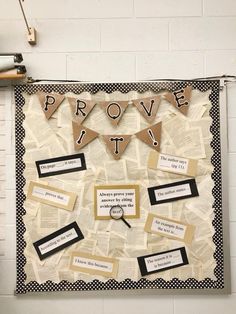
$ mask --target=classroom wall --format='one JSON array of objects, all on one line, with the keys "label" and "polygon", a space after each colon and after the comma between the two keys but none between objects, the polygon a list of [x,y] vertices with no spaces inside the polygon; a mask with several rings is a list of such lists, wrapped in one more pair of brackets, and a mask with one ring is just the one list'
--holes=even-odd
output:
[{"label": "classroom wall", "polygon": [[[36,79],[69,79],[87,81],[120,81],[143,80],[159,78],[178,78],[182,79],[225,74],[236,75],[236,0],[230,0],[83,0],[24,0],[24,5],[30,26],[34,26],[38,33],[38,43],[34,48],[27,43],[25,27],[17,0],[0,0],[0,52],[22,52],[24,56],[24,63],[27,67],[29,75]],[[40,295],[14,297],[15,279],[15,200],[14,161],[14,105],[11,101],[12,91],[8,88],[0,88],[0,210],[5,211],[5,231],[6,241],[5,256],[0,258],[0,314],[72,313],[77,312],[85,314],[114,314],[118,313],[141,314],[145,313],[154,314],[160,313],[165,314],[228,314],[235,313],[236,299],[236,139],[236,84],[230,83],[228,88],[229,168],[229,190],[232,280],[232,296],[211,296],[206,294],[202,296],[130,296],[100,297],[95,294],[91,297],[76,295],[38,296]]]}]

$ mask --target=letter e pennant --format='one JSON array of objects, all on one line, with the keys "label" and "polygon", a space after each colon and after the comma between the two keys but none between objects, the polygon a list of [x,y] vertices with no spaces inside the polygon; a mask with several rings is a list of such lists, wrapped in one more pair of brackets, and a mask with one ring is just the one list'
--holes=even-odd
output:
[{"label": "letter e pennant", "polygon": [[79,150],[86,145],[95,139],[99,134],[96,132],[77,123],[73,121],[72,124],[73,129],[74,145],[75,150]]},{"label": "letter e pennant", "polygon": [[63,95],[55,93],[46,93],[41,91],[37,93],[41,106],[46,118],[49,119],[63,101],[65,97]]},{"label": "letter e pennant", "polygon": [[68,101],[69,101],[73,117],[76,121],[80,124],[85,120],[94,107],[96,103],[96,102],[90,100],[86,100],[77,98],[68,97]]},{"label": "letter e pennant", "polygon": [[160,102],[161,98],[160,96],[153,96],[155,97],[150,97],[134,100],[132,100],[133,103],[137,108],[143,117],[150,123],[152,123],[155,119]]},{"label": "letter e pennant", "polygon": [[142,130],[134,135],[139,139],[157,151],[160,151],[161,135],[161,128],[162,122],[160,122],[152,126]]},{"label": "letter e pennant", "polygon": [[169,102],[178,110],[182,113],[182,114],[187,115],[188,110],[191,96],[192,88],[191,86],[186,86],[188,87],[184,88],[178,90],[171,93],[166,93],[166,94],[162,96]]},{"label": "letter e pennant", "polygon": [[120,159],[121,156],[125,150],[131,139],[131,135],[103,135],[102,137],[106,145],[106,146],[112,155],[116,160]]},{"label": "letter e pennant", "polygon": [[99,104],[101,108],[105,110],[107,116],[112,124],[112,125],[117,126],[120,120],[128,105],[128,101],[119,101],[117,102],[113,101],[107,102],[100,102]]}]

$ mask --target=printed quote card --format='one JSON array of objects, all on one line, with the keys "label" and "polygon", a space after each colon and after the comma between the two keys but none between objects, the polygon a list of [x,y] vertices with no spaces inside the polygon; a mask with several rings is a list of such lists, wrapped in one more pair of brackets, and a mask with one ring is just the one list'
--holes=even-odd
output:
[{"label": "printed quote card", "polygon": [[41,260],[42,260],[52,255],[73,244],[83,239],[84,239],[84,237],[79,227],[76,222],[74,222],[60,229],[41,239],[33,243],[35,249],[40,259]]},{"label": "printed quote card", "polygon": [[137,258],[140,270],[142,276],[146,276],[151,274],[156,273],[174,268],[186,265],[190,262],[188,262],[187,254],[185,248],[185,247],[175,249],[171,250],[153,254],[144,256],[141,256]]},{"label": "printed quote card", "polygon": [[195,179],[191,179],[187,180],[179,181],[163,185],[148,188],[148,192],[151,205],[155,205],[163,203],[175,201],[188,198],[197,196],[199,195]]},{"label": "printed quote card", "polygon": [[110,214],[110,210],[112,206],[119,205],[124,211],[124,218],[140,218],[139,191],[139,185],[105,185],[103,186],[94,186],[94,201],[95,219],[111,219]]},{"label": "printed quote card", "polygon": [[63,190],[47,185],[36,182],[35,182],[30,181],[29,187],[27,197],[28,199],[53,206],[71,211],[73,210],[75,202],[76,202],[77,195],[74,193]]},{"label": "printed quote card", "polygon": [[198,161],[193,159],[190,159],[182,157],[174,156],[156,152],[155,151],[151,151],[149,155],[148,163],[148,167],[152,169],[160,169],[158,170],[174,173],[193,177],[196,176],[197,172],[197,165]]},{"label": "printed quote card", "polygon": [[92,275],[99,275],[111,278],[115,278],[117,274],[118,268],[118,260],[114,258],[99,256],[93,255],[88,253],[80,252],[73,252],[71,258],[70,265],[70,269],[74,271],[76,271],[88,273]]},{"label": "printed quote card", "polygon": [[185,242],[185,243],[190,244],[192,241],[194,234],[195,226],[183,223],[179,221],[174,220],[160,216],[152,214],[149,214],[147,218],[144,230],[149,233],[158,234],[158,235],[174,239]]},{"label": "printed quote card", "polygon": [[36,165],[38,173],[39,178],[63,174],[73,172],[79,171],[86,170],[86,166],[85,157],[83,153],[79,154],[76,154],[59,157],[36,161]]}]

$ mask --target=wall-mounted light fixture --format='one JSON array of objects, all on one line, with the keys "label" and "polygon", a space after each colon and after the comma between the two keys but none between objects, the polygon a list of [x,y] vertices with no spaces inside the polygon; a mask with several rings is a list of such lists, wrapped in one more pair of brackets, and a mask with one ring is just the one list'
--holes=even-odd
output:
[{"label": "wall-mounted light fixture", "polygon": [[24,20],[26,25],[27,31],[27,37],[29,44],[34,45],[36,44],[36,32],[35,28],[29,26],[24,10],[22,3],[25,0],[19,0],[20,7],[23,15]]}]

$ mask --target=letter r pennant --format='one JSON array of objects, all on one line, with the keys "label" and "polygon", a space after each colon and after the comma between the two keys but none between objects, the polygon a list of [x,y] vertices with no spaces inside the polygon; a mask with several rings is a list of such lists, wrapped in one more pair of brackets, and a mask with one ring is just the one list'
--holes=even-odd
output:
[{"label": "letter r pennant", "polygon": [[68,97],[68,101],[69,101],[73,118],[80,124],[85,120],[92,110],[96,104],[96,102],[94,101],[77,98]]}]

